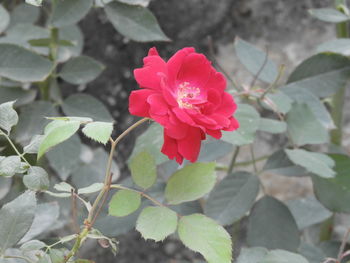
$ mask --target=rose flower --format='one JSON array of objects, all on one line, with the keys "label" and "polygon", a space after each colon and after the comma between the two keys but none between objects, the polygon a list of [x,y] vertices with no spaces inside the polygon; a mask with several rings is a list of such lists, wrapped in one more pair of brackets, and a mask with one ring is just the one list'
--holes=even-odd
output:
[{"label": "rose flower", "polygon": [[148,55],[144,60],[144,67],[134,70],[134,76],[141,89],[132,92],[129,98],[129,110],[131,114],[152,119],[164,127],[164,143],[161,151],[171,159],[175,159],[180,165],[184,158],[192,162],[196,161],[200,151],[201,141],[205,139],[207,134],[219,140],[222,135],[221,130],[228,131],[236,130],[239,126],[237,120],[232,116],[237,107],[231,95],[225,91],[226,85],[226,80],[224,76],[213,68],[210,61],[202,54],[196,53],[194,48],[182,48],[166,62],[161,58],[155,48],[150,48]]}]

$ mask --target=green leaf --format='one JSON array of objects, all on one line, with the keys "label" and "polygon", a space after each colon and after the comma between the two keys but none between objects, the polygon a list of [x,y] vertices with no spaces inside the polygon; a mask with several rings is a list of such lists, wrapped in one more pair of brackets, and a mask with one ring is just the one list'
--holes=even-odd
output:
[{"label": "green leaf", "polygon": [[0,254],[4,253],[6,249],[13,246],[17,244],[30,228],[34,219],[34,214],[36,206],[36,200],[35,193],[31,191],[27,191],[12,201],[4,205],[0,211]]},{"label": "green leaf", "polygon": [[332,213],[316,200],[313,196],[311,196],[304,198],[300,198],[292,200],[288,200],[286,203],[288,207],[293,215],[300,230],[306,228],[315,224],[320,223],[326,220],[332,216]]},{"label": "green leaf", "polygon": [[294,88],[284,88],[283,91],[292,99],[296,102],[300,104],[307,104],[309,108],[320,123],[327,129],[334,129],[335,127],[334,123],[330,114],[323,103],[319,99],[308,90],[303,88],[292,87]]},{"label": "green leaf", "polygon": [[[38,38],[34,39],[28,40],[28,42],[31,46],[40,47],[49,47],[51,45],[52,41],[50,38]],[[59,46],[75,46],[73,45],[75,44],[68,40],[58,40],[56,44]]]},{"label": "green leaf", "polygon": [[18,5],[17,5],[12,12],[11,15],[10,25],[11,27],[17,24],[33,24],[39,19],[40,13],[40,9],[37,7],[23,3]]},{"label": "green leaf", "polygon": [[90,186],[78,189],[78,194],[88,194],[98,192],[104,187],[104,184],[102,183],[95,183],[91,185]]},{"label": "green leaf", "polygon": [[109,246],[111,250],[114,255],[115,256],[117,252],[117,248],[118,242],[113,238],[109,238],[103,235],[100,231],[96,229],[92,229],[87,236],[88,238],[97,239],[101,240],[102,239],[107,241]]},{"label": "green leaf", "polygon": [[141,5],[139,6],[147,7],[149,4],[150,0],[118,0],[118,2],[119,2],[131,5]]},{"label": "green leaf", "polygon": [[131,173],[133,181],[139,186],[144,189],[150,188],[155,182],[157,177],[157,174],[155,160],[153,156],[149,153],[146,151],[142,151],[135,155],[131,160],[129,166]]},{"label": "green leaf", "polygon": [[318,121],[308,105],[304,104],[295,103],[292,108],[287,115],[287,129],[293,143],[300,146],[307,144],[320,144],[328,142],[328,134],[326,130],[322,124]]},{"label": "green leaf", "polygon": [[235,131],[231,132],[223,131],[222,133],[223,135],[221,139],[227,142],[231,143],[235,145],[240,146],[252,143],[254,140],[256,132],[259,126],[260,118],[259,113],[252,106],[245,104],[238,104],[237,109],[234,116],[238,121],[240,123],[240,127]]},{"label": "green leaf", "polygon": [[147,151],[148,152],[155,158],[155,161],[157,165],[162,163],[168,160],[168,159],[165,155],[161,153],[161,148],[163,144],[163,127],[161,126],[157,123],[154,123],[149,126],[147,130],[139,136],[137,137],[133,151],[128,161],[130,162],[139,152]]},{"label": "green leaf", "polygon": [[109,122],[113,121],[113,118],[106,108],[101,102],[90,95],[84,94],[74,94],[69,97],[63,102],[62,107],[63,112],[68,116],[72,116],[87,117],[91,118],[95,121],[104,121]]},{"label": "green leaf", "polygon": [[268,93],[265,97],[262,103],[262,104],[265,108],[285,114],[291,109],[292,103],[292,99],[283,92],[279,90],[274,93]]},{"label": "green leaf", "polygon": [[349,56],[350,54],[350,39],[346,38],[341,38],[337,39],[325,42],[318,46],[316,51],[317,53],[328,52],[332,52],[341,54],[345,56]]},{"label": "green leaf", "polygon": [[58,1],[54,7],[51,18],[51,25],[54,27],[60,27],[58,28],[65,26],[75,24],[88,14],[89,11],[93,4],[93,0],[65,0],[61,1]]},{"label": "green leaf", "polygon": [[10,16],[6,9],[1,5],[0,6],[0,33],[4,32],[7,27],[8,27],[10,20]]},{"label": "green leaf", "polygon": [[215,163],[196,163],[188,165],[174,173],[169,179],[166,186],[165,192],[165,196],[169,204],[179,204],[185,202],[192,201],[200,198],[212,190],[214,186],[216,180],[215,171]]},{"label": "green leaf", "polygon": [[19,156],[10,156],[2,159],[0,157],[0,176],[11,177],[15,175],[19,170],[21,166],[21,161]]},{"label": "green leaf", "polygon": [[46,244],[44,242],[37,240],[31,240],[21,245],[20,249],[24,252],[27,252],[35,250],[39,250],[46,247]]},{"label": "green leaf", "polygon": [[[274,198],[269,196],[265,196],[256,203],[251,211],[248,221],[247,232],[247,242],[249,246],[261,246],[270,249],[283,249],[291,251],[296,251],[300,243],[299,231],[292,215],[288,208],[281,202]],[[283,229],[283,231],[276,231],[276,229]]]},{"label": "green leaf", "polygon": [[310,9],[309,12],[312,16],[322,21],[335,23],[339,23],[343,22],[348,21],[350,20],[350,16],[347,15],[335,9],[329,8],[320,8],[316,9]]},{"label": "green leaf", "polygon": [[244,172],[237,172],[227,176],[214,188],[205,204],[204,211],[206,215],[212,218],[222,225],[229,225],[235,222],[241,218],[251,209],[258,194],[259,188],[259,179],[254,175]]},{"label": "green leaf", "polygon": [[16,45],[10,44],[0,44],[0,76],[8,78],[14,80],[24,82],[28,82],[43,81],[50,74],[53,67],[53,63],[47,59],[33,52]]},{"label": "green leaf", "polygon": [[57,174],[61,180],[66,181],[75,169],[79,166],[80,162],[80,156],[82,149],[82,144],[78,135],[74,135],[68,139],[55,147],[51,151],[47,152],[46,156],[48,160],[50,165]]},{"label": "green leaf", "polygon": [[131,191],[132,190],[120,190],[115,194],[114,194],[109,204],[109,214],[113,216],[120,217],[126,216],[132,213],[138,209],[141,204],[141,197],[139,193]]},{"label": "green leaf", "polygon": [[16,106],[18,107],[33,102],[36,96],[37,92],[37,91],[32,89],[28,90],[23,89],[20,87],[8,87],[0,86],[0,104],[5,102],[12,101],[16,100],[15,105]]},{"label": "green leaf", "polygon": [[327,258],[326,254],[322,251],[322,249],[311,244],[304,242],[302,242],[299,248],[299,253],[303,256],[311,263],[318,263],[323,262],[325,258]]},{"label": "green leaf", "polygon": [[17,113],[13,108],[13,104],[16,102],[14,101],[10,101],[12,102],[8,102],[0,104],[0,128],[4,130],[9,134],[11,130],[11,128],[17,124],[18,122],[18,117]]},{"label": "green leaf", "polygon": [[71,59],[64,65],[59,75],[63,79],[68,82],[76,85],[85,84],[93,80],[99,76],[104,69],[104,65],[90,57],[86,56],[80,56]]},{"label": "green leaf", "polygon": [[29,168],[28,172],[23,178],[23,182],[26,187],[31,190],[37,191],[42,190],[46,190],[49,188],[49,184],[50,184],[47,172],[42,168],[37,166],[33,166]]},{"label": "green leaf", "polygon": [[[78,130],[80,126],[80,122],[76,121],[54,121],[52,122],[46,126],[44,137],[42,142],[40,145],[37,158],[38,160],[48,151],[53,147],[63,142],[68,139],[75,134]],[[48,126],[51,124],[52,124],[52,126]],[[50,129],[47,128],[50,127]]]},{"label": "green leaf", "polygon": [[72,190],[74,190],[74,187],[69,184],[65,182],[62,182],[54,185],[54,189],[56,189],[58,191],[71,193]]},{"label": "green leaf", "polygon": [[128,38],[132,40],[141,42],[156,41],[169,41],[169,38],[164,34],[159,25],[156,18],[154,16],[148,9],[141,6],[130,5],[114,1],[105,6],[105,11],[108,18],[116,29],[118,31],[123,35]]},{"label": "green leaf", "polygon": [[43,1],[44,0],[26,0],[24,1],[28,4],[30,4],[34,6],[41,6]]},{"label": "green leaf", "polygon": [[335,163],[334,171],[336,172],[335,178],[322,178],[318,176],[312,176],[312,180],[315,194],[318,200],[326,207],[330,210],[334,212],[341,212],[350,213],[350,159],[347,155],[336,154],[332,154],[328,156],[330,156]]},{"label": "green leaf", "polygon": [[74,57],[78,56],[82,53],[84,38],[83,39],[83,34],[80,29],[77,25],[71,25],[64,27],[60,28],[60,38],[68,41],[74,44],[74,46],[59,46],[58,49],[58,56],[57,60],[62,63],[68,60],[72,57]]},{"label": "green leaf", "polygon": [[335,163],[334,163],[333,159],[324,154],[312,152],[307,151],[302,149],[298,149],[290,150],[286,149],[285,151],[287,155],[292,162],[305,168],[308,172],[313,173],[320,176],[325,178],[329,178],[334,177],[336,173],[332,169]]},{"label": "green leaf", "polygon": [[88,137],[96,141],[105,145],[109,140],[112,134],[113,130],[113,123],[111,122],[93,122],[85,125],[85,126],[82,130],[83,133]]},{"label": "green leaf", "polygon": [[168,208],[164,207],[145,207],[142,211],[138,218],[136,225],[136,230],[139,231],[144,239],[151,239],[157,242],[162,241],[168,236],[176,231],[177,225],[177,214],[173,211]]},{"label": "green leaf", "polygon": [[345,85],[349,78],[350,72],[350,59],[341,55],[333,53],[322,53],[313,56],[307,59],[300,64],[289,77],[286,87],[291,88],[297,87],[306,89],[318,97],[326,97],[330,96]]},{"label": "green leaf", "polygon": [[57,202],[49,202],[51,203],[46,203],[38,204],[35,209],[35,215],[34,220],[29,230],[25,235],[20,241],[19,243],[21,244],[33,239],[34,238],[46,232],[50,229],[52,229],[52,226],[57,225],[57,221],[59,216],[59,206]]},{"label": "green leaf", "polygon": [[278,250],[273,250],[267,253],[263,259],[258,262],[260,263],[309,263],[304,257],[298,254],[283,250],[276,249]]},{"label": "green leaf", "polygon": [[184,243],[184,245],[193,250],[202,254],[206,260],[210,263],[231,263],[232,257],[232,243],[229,235],[223,227],[219,225],[213,220],[201,214],[192,214],[194,215],[184,216],[180,219],[178,226],[178,232],[180,240]]},{"label": "green leaf", "polygon": [[40,145],[44,136],[42,135],[35,135],[32,139],[28,145],[23,148],[24,152],[25,153],[29,153],[36,154],[38,152],[39,148]]},{"label": "green leaf", "polygon": [[249,43],[239,38],[236,38],[235,43],[235,50],[238,57],[240,61],[246,68],[250,72],[254,75],[257,75],[259,72],[258,78],[266,82],[270,83],[274,82],[278,75],[278,71],[277,67],[274,62],[266,58],[267,54]]},{"label": "green leaf", "polygon": [[260,121],[259,126],[259,130],[270,133],[276,134],[285,132],[287,128],[287,126],[285,122],[279,121],[272,119],[265,118],[261,118]]},{"label": "green leaf", "polygon": [[259,263],[262,258],[268,253],[268,250],[266,248],[260,247],[254,247],[252,248],[242,248],[240,252],[239,256],[236,263]]}]

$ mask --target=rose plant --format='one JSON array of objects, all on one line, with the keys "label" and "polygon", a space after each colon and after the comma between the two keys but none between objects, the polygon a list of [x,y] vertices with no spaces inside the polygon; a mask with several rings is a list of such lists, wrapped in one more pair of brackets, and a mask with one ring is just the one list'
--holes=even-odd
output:
[{"label": "rose plant", "polygon": [[[349,14],[345,1],[336,0],[336,8],[310,9],[311,16],[336,24],[338,39],[320,45],[315,53],[295,68],[283,84],[282,79],[284,66],[278,68],[266,53],[238,37],[235,41],[235,52],[241,64],[253,75],[251,85],[240,85],[229,75],[218,72],[207,57],[190,47],[179,50],[166,61],[160,57],[156,48],[151,48],[140,67],[134,70],[135,87],[130,88],[129,112],[142,118],[119,135],[115,136],[113,118],[101,102],[88,94],[74,94],[67,98],[61,95],[61,80],[76,85],[84,85],[98,77],[104,66],[92,58],[81,55],[83,42],[77,22],[84,18],[93,5],[102,9],[115,28],[127,38],[137,41],[168,41],[153,15],[147,8],[148,1],[119,0],[111,1],[73,0],[26,0],[27,4],[15,5],[14,1],[6,1],[0,7],[0,91],[0,197],[2,205],[0,212],[0,263],[36,263],[93,262],[78,253],[88,240],[97,240],[102,247],[118,252],[118,236],[134,228],[145,238],[158,242],[173,236],[209,263],[292,262],[306,263],[345,262],[349,257],[348,243],[350,230],[341,229],[342,238],[334,234],[338,221],[350,212],[350,158],[342,145],[345,90],[350,71],[348,28]],[[312,181],[314,195],[285,201],[279,200],[268,192],[261,176],[264,172],[282,176],[307,177]],[[120,141],[140,125],[149,127],[138,139],[127,163],[131,176],[119,178],[120,171],[114,157]],[[262,132],[281,138],[282,143],[276,151],[255,157],[254,145]],[[101,148],[87,147],[85,136],[109,149],[109,155]],[[237,159],[247,146],[252,160],[240,163]],[[48,10],[41,15],[45,22],[36,23],[42,7]]]}]

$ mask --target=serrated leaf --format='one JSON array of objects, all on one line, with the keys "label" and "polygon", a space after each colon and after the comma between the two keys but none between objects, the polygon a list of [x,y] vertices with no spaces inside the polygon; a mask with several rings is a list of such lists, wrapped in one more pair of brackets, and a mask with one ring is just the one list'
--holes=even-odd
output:
[{"label": "serrated leaf", "polygon": [[106,144],[109,140],[113,131],[113,123],[109,122],[92,122],[87,124],[86,124],[82,131],[86,136],[94,140],[103,144]]},{"label": "serrated leaf", "polygon": [[[249,216],[247,230],[247,242],[249,246],[259,246],[271,249],[283,249],[291,251],[296,251],[300,243],[299,231],[295,221],[291,213],[283,203],[274,198],[269,196],[265,196],[254,205]],[[276,231],[276,229],[283,229],[283,231]]]},{"label": "serrated leaf", "polygon": [[36,200],[35,193],[31,191],[27,191],[12,201],[6,204],[1,208],[0,213],[0,254],[4,253],[6,249],[13,246],[18,243],[22,237],[26,234],[33,222],[36,205]]},{"label": "serrated leaf", "polygon": [[0,104],[0,128],[4,130],[9,134],[11,130],[11,128],[17,124],[18,122],[18,116],[16,111],[14,110],[13,105],[16,102],[14,101],[10,101],[12,102],[8,102]]},{"label": "serrated leaf", "polygon": [[68,116],[76,116],[92,118],[95,121],[104,121],[109,122],[113,121],[113,118],[104,105],[98,100],[91,95],[83,94],[74,94],[69,97],[63,102],[62,107],[63,112]]},{"label": "serrated leaf", "polygon": [[259,126],[259,122],[260,118],[259,113],[252,106],[245,104],[238,104],[237,109],[235,113],[235,117],[238,121],[240,125],[238,129],[232,132],[223,131],[222,133],[223,135],[221,139],[232,144],[239,146],[249,144],[253,142],[255,138],[255,134]]},{"label": "serrated leaf", "polygon": [[237,172],[227,176],[214,188],[205,204],[204,211],[206,215],[212,218],[222,225],[229,225],[240,219],[252,207],[259,191],[259,179],[254,175],[244,172]]},{"label": "serrated leaf", "polygon": [[289,158],[292,162],[303,167],[308,171],[315,174],[325,178],[330,178],[334,177],[336,173],[334,172],[333,168],[335,164],[331,158],[324,154],[312,152],[307,151],[302,149],[298,149],[290,150],[286,149],[285,151]]},{"label": "serrated leaf", "polygon": [[[60,143],[68,139],[75,134],[78,130],[80,126],[80,122],[76,121],[54,121],[48,125],[45,130],[45,135],[41,144],[40,145],[37,159],[39,159],[51,148]],[[50,129],[47,128],[50,127]]]},{"label": "serrated leaf", "polygon": [[154,16],[148,9],[141,6],[135,6],[113,1],[105,6],[105,11],[108,18],[116,29],[118,31],[123,35],[135,41],[145,42],[152,41],[169,41],[169,38],[164,34],[159,25],[156,18]]},{"label": "serrated leaf", "polygon": [[299,146],[307,144],[320,144],[328,142],[328,135],[327,131],[323,125],[318,121],[308,105],[304,104],[295,103],[292,108],[287,115],[287,129],[293,143]]},{"label": "serrated leaf", "polygon": [[254,75],[260,74],[257,77],[262,80],[269,83],[273,83],[277,77],[278,73],[278,69],[274,62],[266,58],[267,54],[249,43],[239,38],[236,38],[235,43],[235,50],[238,57],[240,61],[246,68],[250,72]]},{"label": "serrated leaf", "polygon": [[178,224],[178,232],[180,240],[189,248],[197,252],[201,253],[208,262],[209,263],[231,263],[232,257],[232,243],[229,235],[224,228],[219,225],[213,220],[201,214],[192,214],[194,215],[185,216],[181,218]]},{"label": "serrated leaf", "polygon": [[78,194],[88,194],[98,192],[104,187],[104,184],[102,183],[95,183],[91,185],[90,186],[78,189]]},{"label": "serrated leaf", "polygon": [[309,263],[304,257],[298,254],[283,250],[282,250],[276,249],[278,250],[273,250],[268,252],[265,256],[259,263]]},{"label": "serrated leaf", "polygon": [[54,7],[51,18],[51,25],[55,27],[61,27],[74,24],[81,20],[82,18],[86,16],[93,4],[93,0],[66,0],[62,1],[58,1],[56,5]]},{"label": "serrated leaf", "polygon": [[42,168],[37,166],[33,166],[29,168],[28,172],[23,178],[23,182],[28,189],[37,191],[42,190],[46,190],[49,188],[49,184],[50,184],[47,172]]},{"label": "serrated leaf", "polygon": [[10,20],[10,16],[7,10],[1,5],[0,6],[0,33],[1,33],[8,27]]},{"label": "serrated leaf", "polygon": [[114,194],[109,204],[109,214],[113,216],[120,217],[126,216],[132,213],[138,209],[141,204],[141,197],[139,193],[128,190],[120,190],[115,194]]},{"label": "serrated leaf", "polygon": [[70,83],[77,85],[85,84],[93,80],[99,76],[105,67],[99,62],[90,57],[86,56],[79,56],[72,59],[65,63],[60,72],[59,75],[61,78]]},{"label": "serrated leaf", "polygon": [[177,217],[176,213],[168,208],[164,207],[145,207],[142,211],[138,218],[136,225],[136,230],[140,232],[144,239],[151,239],[157,242],[164,240],[168,236],[176,231],[177,225]]},{"label": "serrated leaf", "polygon": [[9,157],[1,158],[0,161],[0,176],[11,177],[15,175],[15,174],[19,172],[21,165],[21,160],[19,156],[7,156]]},{"label": "serrated leaf", "polygon": [[145,189],[149,188],[155,183],[157,176],[156,166],[154,157],[149,153],[146,151],[142,151],[135,155],[131,160],[129,166],[131,173],[133,181],[139,186]]},{"label": "serrated leaf", "polygon": [[287,127],[286,123],[285,122],[279,121],[272,119],[265,118],[261,118],[260,121],[259,126],[259,130],[262,131],[274,134],[283,133],[286,131]]},{"label": "serrated leaf", "polygon": [[0,76],[8,78],[14,80],[22,82],[29,82],[42,81],[50,74],[53,67],[53,63],[47,59],[29,50],[23,48],[19,46],[11,44],[0,44]]},{"label": "serrated leaf", "polygon": [[347,15],[335,9],[331,8],[319,8],[317,9],[310,9],[309,12],[312,16],[318,19],[326,22],[339,23],[344,22],[350,20],[350,16]]},{"label": "serrated leaf", "polygon": [[23,148],[25,154],[26,153],[33,153],[33,154],[38,152],[39,148],[40,145],[44,137],[43,135],[35,135],[31,140],[29,144]]},{"label": "serrated leaf", "polygon": [[216,180],[215,173],[215,163],[195,163],[188,165],[174,173],[169,179],[166,186],[165,192],[165,196],[169,204],[179,204],[185,202],[192,201],[198,199],[204,195],[211,191],[214,186]]}]

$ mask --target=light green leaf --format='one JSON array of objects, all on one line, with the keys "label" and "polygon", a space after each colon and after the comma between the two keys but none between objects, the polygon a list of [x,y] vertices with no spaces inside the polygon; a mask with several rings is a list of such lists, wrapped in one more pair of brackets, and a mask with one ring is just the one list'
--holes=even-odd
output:
[{"label": "light green leaf", "polygon": [[49,184],[50,184],[47,172],[42,168],[37,166],[33,166],[29,168],[28,172],[23,178],[23,182],[28,189],[36,191],[42,190],[46,190],[49,188]]},{"label": "light green leaf", "polygon": [[27,252],[35,250],[39,250],[47,246],[46,245],[44,242],[37,240],[31,240],[21,245],[20,249],[24,252]]},{"label": "light green leaf", "polygon": [[148,9],[141,6],[130,5],[114,1],[105,6],[105,11],[108,18],[116,29],[118,31],[123,35],[135,41],[143,42],[154,41],[169,41],[169,38],[164,34],[159,25],[156,18],[154,16]]},{"label": "light green leaf", "polygon": [[222,133],[223,135],[221,139],[232,144],[239,146],[249,144],[253,142],[255,137],[255,134],[259,126],[260,117],[258,112],[252,106],[245,104],[238,104],[237,109],[234,116],[239,122],[240,126],[236,131],[231,132],[223,131]]},{"label": "light green leaf", "polygon": [[68,116],[72,116],[87,117],[91,118],[95,121],[104,121],[109,122],[113,121],[113,118],[106,108],[101,102],[90,95],[84,94],[74,94],[69,97],[63,102],[62,107],[64,113]]},{"label": "light green leaf", "polygon": [[231,263],[232,257],[232,243],[229,235],[224,228],[219,225],[213,220],[201,214],[192,214],[194,215],[184,216],[180,219],[178,226],[178,232],[180,240],[189,248],[197,252],[201,253],[208,262],[209,263]]},{"label": "light green leaf", "polygon": [[149,5],[150,1],[151,0],[118,0],[118,2],[119,2],[131,5],[139,5],[145,7],[147,7]]},{"label": "light green leaf", "polygon": [[344,22],[350,20],[350,16],[347,15],[335,9],[329,8],[319,8],[317,9],[310,9],[309,12],[312,16],[320,20],[327,22],[337,23]]},{"label": "light green leaf", "polygon": [[0,176],[11,177],[15,175],[20,169],[21,165],[21,161],[19,156],[8,156],[10,157],[1,158],[0,161]]},{"label": "light green leaf", "polygon": [[295,103],[292,108],[287,115],[287,129],[293,143],[300,146],[307,144],[320,144],[328,142],[328,135],[327,131],[323,125],[318,121],[308,105],[304,104]]},{"label": "light green leaf", "polygon": [[130,168],[133,181],[139,186],[145,189],[149,188],[155,183],[157,176],[156,166],[154,157],[146,151],[142,151],[137,154],[132,158],[130,162],[129,167]]},{"label": "light green leaf", "polygon": [[279,112],[285,114],[291,109],[292,103],[292,99],[283,92],[279,90],[274,93],[268,93],[265,97],[263,101],[262,105],[268,109]]},{"label": "light green leaf", "polygon": [[18,5],[17,5],[12,12],[11,15],[10,25],[11,27],[17,24],[33,24],[39,19],[40,13],[40,9],[37,7],[23,3]]},{"label": "light green leaf", "polygon": [[75,134],[78,130],[80,126],[80,122],[76,121],[54,121],[50,124],[54,125],[52,128],[48,129],[49,125],[46,128],[43,140],[39,148],[38,155],[37,159],[39,159],[51,148],[60,143],[68,139]]},{"label": "light green leaf", "polygon": [[260,121],[259,126],[259,130],[270,133],[276,134],[285,132],[287,128],[287,126],[285,122],[279,121],[272,119],[265,118],[261,118]]},{"label": "light green leaf", "polygon": [[55,27],[61,27],[69,25],[75,24],[88,14],[89,11],[93,4],[93,0],[61,0],[63,1],[58,1],[56,5],[54,7],[51,18],[51,25]]},{"label": "light green leaf", "polygon": [[1,33],[8,27],[10,20],[10,16],[6,9],[1,5],[0,6],[0,33]]},{"label": "light green leaf", "polygon": [[[34,38],[30,40],[28,40],[28,42],[31,46],[38,47],[50,47],[50,45],[52,42],[53,41],[49,38]],[[68,40],[58,40],[56,44],[59,46],[74,46],[74,43]]]},{"label": "light green leaf", "polygon": [[82,148],[82,144],[78,135],[73,135],[72,137],[53,148],[51,151],[47,152],[46,156],[48,160],[50,165],[57,174],[61,180],[66,181],[71,174],[80,164],[80,156]]},{"label": "light green leaf", "polygon": [[161,148],[163,144],[163,127],[161,126],[157,123],[152,123],[144,133],[137,137],[133,151],[128,161],[130,162],[134,156],[136,156],[139,152],[146,151],[150,153],[155,159],[156,164],[158,165],[168,160],[168,159],[165,155],[161,153]]},{"label": "light green leaf", "polygon": [[12,201],[4,205],[0,211],[0,254],[4,253],[6,249],[13,246],[17,244],[30,228],[34,219],[34,215],[36,206],[36,200],[35,193],[31,191],[27,191]]},{"label": "light green leaf", "polygon": [[266,58],[267,54],[249,43],[239,38],[236,38],[235,43],[235,50],[238,57],[240,61],[246,68],[250,72],[254,75],[257,75],[259,72],[258,78],[266,82],[270,83],[274,82],[278,75],[278,71],[277,67],[274,62]]},{"label": "light green leaf", "polygon": [[291,88],[297,87],[300,88],[304,88],[311,92],[318,97],[326,97],[330,96],[345,85],[349,78],[350,70],[350,59],[339,54],[331,53],[322,53],[313,56],[303,61],[294,71],[290,76],[286,87]]},{"label": "light green leaf", "polygon": [[300,230],[324,221],[332,216],[332,213],[316,200],[313,196],[310,196],[305,198],[300,198],[292,200],[288,200],[286,203],[288,207],[293,215]]},{"label": "light green leaf", "polygon": [[253,247],[251,248],[242,248],[240,252],[239,256],[236,263],[259,263],[262,258],[268,253],[268,250],[266,248],[260,247]]},{"label": "light green leaf", "polygon": [[109,204],[109,214],[113,216],[120,217],[126,216],[132,213],[138,209],[141,204],[141,197],[139,193],[128,190],[120,190],[115,194],[114,194]]},{"label": "light green leaf", "polygon": [[88,137],[94,140],[103,144],[106,144],[109,140],[113,131],[113,123],[111,122],[93,122],[85,125],[85,126],[82,130],[83,133]]},{"label": "light green leaf", "polygon": [[104,187],[104,184],[102,183],[95,183],[91,185],[90,186],[78,189],[78,194],[88,194],[98,192]]},{"label": "light green leaf", "polygon": [[337,39],[325,42],[318,46],[316,51],[317,53],[328,52],[332,52],[341,54],[345,56],[349,56],[350,54],[350,39],[346,38],[341,38]]},{"label": "light green leaf", "polygon": [[200,198],[212,190],[214,186],[216,180],[215,171],[215,163],[195,163],[188,165],[174,173],[169,179],[166,186],[165,192],[165,196],[169,203],[170,204],[179,204],[185,202],[192,201]]},{"label": "light green leaf", "polygon": [[136,225],[136,230],[139,231],[144,239],[151,239],[157,242],[164,240],[168,236],[176,231],[177,225],[177,217],[176,213],[168,208],[164,207],[145,207],[142,211],[138,218]]},{"label": "light green leaf", "polygon": [[26,3],[29,4],[36,6],[41,6],[43,1],[44,0],[25,0]]},{"label": "light green leaf", "polygon": [[35,135],[31,140],[29,144],[23,148],[25,154],[26,153],[31,153],[36,154],[38,152],[39,148],[40,145],[44,137],[43,135]]},{"label": "light green leaf", "polygon": [[79,56],[72,59],[65,63],[59,75],[62,78],[66,81],[70,83],[78,85],[87,83],[93,80],[98,77],[104,68],[104,65],[90,57],[86,56]]},{"label": "light green leaf", "polygon": [[43,81],[51,72],[53,65],[49,60],[33,52],[16,45],[10,44],[0,44],[0,76],[8,78],[14,80],[24,82],[28,82]]},{"label": "light green leaf", "polygon": [[[249,246],[260,246],[269,249],[283,249],[291,251],[296,251],[300,243],[299,231],[292,215],[288,208],[281,202],[274,198],[269,196],[265,196],[258,201],[254,206],[249,216],[247,230],[247,242]],[[283,229],[283,231],[276,231],[276,229]]]},{"label": "light green leaf", "polygon": [[16,102],[14,101],[10,101],[12,102],[8,102],[0,104],[0,128],[4,130],[9,134],[11,130],[11,128],[17,124],[18,122],[18,117],[17,113],[13,108],[13,104]]},{"label": "light green leaf", "polygon": [[237,172],[227,176],[214,188],[205,204],[204,211],[206,215],[212,218],[222,225],[229,225],[240,219],[242,217],[251,209],[257,196],[259,189],[259,179],[254,175],[244,172]]},{"label": "light green leaf", "polygon": [[265,256],[259,263],[309,263],[304,257],[298,254],[283,250],[282,250],[276,249],[278,250],[273,250],[267,253]]},{"label": "light green leaf", "polygon": [[74,190],[74,187],[69,184],[65,182],[62,182],[54,185],[54,189],[56,189],[58,191],[71,193],[72,190]]},{"label": "light green leaf", "polygon": [[325,178],[329,178],[334,177],[336,173],[334,172],[333,168],[335,164],[332,158],[331,158],[326,155],[321,153],[309,152],[305,150],[301,149],[297,149],[291,150],[286,149],[285,151],[287,155],[292,162],[305,168],[308,172],[313,173],[320,176]]}]

